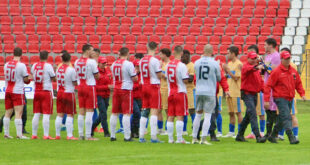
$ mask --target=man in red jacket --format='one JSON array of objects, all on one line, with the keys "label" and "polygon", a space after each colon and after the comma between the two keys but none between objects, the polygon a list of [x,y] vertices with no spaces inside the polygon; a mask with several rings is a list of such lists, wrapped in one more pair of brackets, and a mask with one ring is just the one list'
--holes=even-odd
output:
[{"label": "man in red jacket", "polygon": [[244,133],[249,123],[251,123],[252,130],[254,134],[256,137],[256,142],[258,143],[262,143],[264,139],[260,136],[257,120],[256,110],[257,100],[257,93],[264,90],[263,89],[263,82],[262,78],[260,74],[260,70],[264,69],[264,65],[258,65],[258,57],[256,53],[255,52],[251,52],[247,54],[248,58],[248,61],[243,65],[241,73],[241,97],[243,100],[246,106],[246,113],[240,125],[240,130],[239,128],[238,134],[236,138],[236,141],[244,142],[246,141],[244,138]]},{"label": "man in red jacket", "polygon": [[299,94],[303,100],[306,100],[304,87],[303,89],[302,84],[300,77],[298,73],[294,68],[290,66],[290,62],[291,56],[289,52],[285,51],[280,53],[281,59],[281,64],[274,70],[272,72],[266,84],[264,89],[265,93],[264,97],[265,103],[265,108],[270,106],[268,101],[270,97],[270,91],[273,90],[272,94],[279,111],[278,122],[275,126],[271,135],[268,140],[273,143],[277,143],[276,136],[282,128],[285,130],[291,144],[298,144],[299,142],[295,137],[292,132],[292,119],[290,114],[293,101],[293,99],[295,96],[295,89]]},{"label": "man in red jacket", "polygon": [[93,123],[92,127],[92,131],[91,135],[93,136],[94,134],[94,130],[101,122],[102,127],[104,131],[104,136],[106,137],[110,137],[110,135],[107,120],[107,112],[109,104],[110,90],[109,85],[113,84],[112,83],[112,75],[110,70],[109,67],[106,67],[107,61],[106,57],[100,56],[98,59],[98,68],[100,75],[99,79],[97,80],[96,81],[97,104],[99,111],[99,115]]}]

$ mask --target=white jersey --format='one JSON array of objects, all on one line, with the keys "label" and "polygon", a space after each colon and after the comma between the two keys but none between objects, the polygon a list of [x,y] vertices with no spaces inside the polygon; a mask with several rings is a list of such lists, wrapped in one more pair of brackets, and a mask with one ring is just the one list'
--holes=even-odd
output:
[{"label": "white jersey", "polygon": [[35,86],[35,91],[42,90],[52,91],[53,89],[51,78],[55,77],[56,76],[52,65],[48,63],[44,62],[38,62],[33,65],[31,69],[31,74],[33,75],[33,79]]},{"label": "white jersey", "polygon": [[149,55],[147,56],[146,56],[141,59],[139,65],[140,65],[139,69],[140,68],[141,83],[144,84],[160,84],[160,80],[157,75],[157,73],[162,72],[159,60],[156,58],[150,55]]},{"label": "white jersey", "polygon": [[196,61],[194,66],[195,70],[196,80],[196,95],[216,96],[216,92],[217,84],[221,79],[221,73],[219,63],[214,60],[213,58],[209,57],[204,57],[203,55],[203,57]]},{"label": "white jersey", "polygon": [[5,82],[6,92],[18,94],[24,94],[24,77],[28,77],[28,75],[26,65],[20,62],[13,60],[8,62],[7,62],[4,67]]},{"label": "white jersey", "polygon": [[77,74],[78,80],[78,84],[81,86],[86,85],[90,86],[94,86],[96,85],[96,81],[94,75],[95,74],[99,72],[97,66],[97,62],[93,59],[92,59],[81,57],[81,58],[75,61],[75,69]]},{"label": "white jersey", "polygon": [[133,63],[123,59],[119,59],[112,64],[111,69],[113,77],[114,88],[116,89],[131,90],[133,89],[133,84],[132,77],[136,76],[135,68],[134,67]]},{"label": "white jersey", "polygon": [[62,91],[66,93],[74,93],[75,87],[72,83],[77,81],[77,75],[75,69],[72,67],[64,64],[58,68],[56,73],[57,75],[57,91]]},{"label": "white jersey", "polygon": [[182,81],[189,78],[188,71],[186,65],[178,60],[173,60],[167,64],[166,69],[165,75],[167,79],[168,85],[168,90],[169,96],[176,93],[185,93],[187,92],[185,83]]}]

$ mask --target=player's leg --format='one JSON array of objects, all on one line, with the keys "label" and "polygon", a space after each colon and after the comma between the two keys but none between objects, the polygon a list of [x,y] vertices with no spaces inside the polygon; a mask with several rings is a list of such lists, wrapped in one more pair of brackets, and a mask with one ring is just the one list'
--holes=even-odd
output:
[{"label": "player's leg", "polygon": [[212,113],[211,120],[211,125],[209,130],[210,136],[211,141],[219,141],[219,138],[218,140],[215,133],[216,127],[216,119],[218,115],[219,110],[219,106],[217,97],[215,97],[216,101],[216,105],[214,109],[214,112]]},{"label": "player's leg", "polygon": [[216,102],[215,97],[209,96],[204,96],[203,106],[204,116],[204,120],[202,128],[202,135],[200,144],[205,144],[210,145],[210,143],[205,139],[207,138],[211,123],[211,120],[212,114],[216,105]]},{"label": "player's leg", "polygon": [[148,92],[149,88],[148,90],[147,86],[142,86],[142,108],[140,121],[139,126],[139,142],[146,142],[144,138],[147,123],[149,114],[150,114],[150,105]]},{"label": "player's leg", "polygon": [[234,137],[235,135],[235,120],[236,122],[235,114],[237,111],[237,107],[234,107],[237,105],[233,103],[236,98],[228,97],[226,98],[227,102],[229,117],[230,120],[229,125],[229,131],[227,135],[223,136],[224,137]]},{"label": "player's leg", "polygon": [[174,135],[173,137],[174,129],[174,121],[176,109],[176,107],[174,99],[174,95],[170,95],[169,97],[168,95],[168,106],[167,123],[167,129],[168,139],[168,143],[174,143]]},{"label": "player's leg", "polygon": [[66,124],[65,122],[67,133],[67,140],[78,140],[78,138],[75,138],[73,135],[73,124],[74,114],[76,114],[76,103],[75,94],[73,93],[68,93],[66,97],[67,99],[65,108],[65,112],[67,115]]},{"label": "player's leg", "polygon": [[104,99],[104,108],[103,117],[103,121],[101,121],[101,125],[104,130],[104,136],[106,137],[110,137],[110,135],[107,119],[107,113],[109,105],[109,97],[105,98]]},{"label": "player's leg", "polygon": [[51,92],[43,92],[42,95],[43,100],[41,102],[41,108],[43,112],[43,118],[42,123],[43,125],[44,135],[43,139],[47,139],[54,140],[55,138],[50,137],[49,134],[50,120],[50,116],[53,112],[53,97]]},{"label": "player's leg", "polygon": [[56,135],[55,139],[58,140],[60,140],[60,135],[61,127],[64,115],[66,103],[65,97],[63,92],[58,92],[57,94],[56,103],[57,115],[55,121],[55,127]]},{"label": "player's leg", "polygon": [[13,94],[13,101],[15,116],[15,121],[14,119],[16,130],[17,138],[22,139],[29,139],[28,137],[24,136],[23,137],[22,130],[22,116],[24,104],[25,104],[24,99],[24,94]]},{"label": "player's leg", "polygon": [[27,115],[27,100],[25,96],[25,95],[24,93],[25,103],[25,104],[23,108],[22,120],[23,124],[23,134],[29,134],[26,130]]},{"label": "player's leg", "polygon": [[296,114],[298,113],[296,106],[296,100],[294,99],[292,103],[292,108],[291,112],[292,116],[292,122],[293,132],[294,136],[298,139],[298,132],[299,128],[298,121]]},{"label": "player's leg", "polygon": [[84,90],[81,86],[78,91],[79,108],[78,121],[78,128],[79,136],[80,140],[84,140],[85,139],[84,134],[84,119],[86,111],[86,99],[85,95],[86,93],[82,90]]},{"label": "player's leg", "polygon": [[100,123],[103,119],[104,106],[104,102],[103,97],[99,96],[97,96],[97,104],[99,111],[99,116],[96,118],[94,119],[93,117],[93,122],[91,131],[91,135],[93,138],[95,130]]},{"label": "player's leg", "polygon": [[199,142],[197,136],[198,138],[198,133],[200,125],[201,118],[203,113],[203,96],[197,95],[196,98],[196,111],[195,118],[193,124],[192,138],[193,137],[192,143],[194,144],[198,144]]},{"label": "player's leg", "polygon": [[96,107],[97,106],[96,91],[94,86],[91,86],[87,88],[88,90],[87,94],[86,107],[85,124],[85,136],[86,140],[99,140],[91,137],[91,133],[93,120],[92,119],[94,114],[94,110]]},{"label": "player's leg", "polygon": [[221,116],[222,108],[222,96],[218,96],[218,105],[219,103],[218,108],[219,106],[218,110],[218,112],[219,110],[218,115],[216,119],[217,125],[217,135],[215,136],[220,137],[222,137],[222,114]]},{"label": "player's leg", "polygon": [[121,107],[119,103],[122,102],[119,92],[119,90],[115,90],[113,93],[112,98],[112,112],[110,118],[110,131],[111,135],[110,140],[112,141],[116,141],[116,127],[119,113],[121,112]]},{"label": "player's leg", "polygon": [[133,106],[133,116],[131,126],[131,134],[132,136],[130,137],[137,138],[139,137],[139,132],[138,134],[139,130],[138,131],[139,127],[139,122],[141,114],[141,111],[138,104],[138,99],[134,99]]},{"label": "player's leg", "polygon": [[[3,120],[4,134],[4,138],[12,139],[10,138],[12,138],[9,133],[10,131],[10,118],[13,112],[13,107],[9,109],[6,109],[5,114]],[[6,105],[7,107],[7,104]]]},{"label": "player's leg", "polygon": [[64,114],[64,116],[62,120],[61,131],[66,131],[66,126],[65,126],[67,115],[68,114]]},{"label": "player's leg", "polygon": [[250,122],[250,117],[251,113],[250,111],[252,107],[255,104],[252,104],[252,99],[250,95],[248,94],[249,95],[245,95],[243,100],[246,105],[246,112],[240,125],[240,130],[239,128],[238,133],[235,139],[236,141],[245,142],[246,142],[245,137],[244,139],[244,134],[247,127]]},{"label": "player's leg", "polygon": [[122,123],[123,118],[123,114],[119,114],[118,116],[120,127],[121,128],[117,130],[116,133],[123,133],[123,121]]},{"label": "player's leg", "polygon": [[124,140],[125,142],[129,142],[133,141],[131,137],[131,124],[130,119],[133,112],[133,98],[132,91],[122,91],[121,100],[122,100],[121,105],[121,113],[123,113],[123,120],[124,136]]},{"label": "player's leg", "polygon": [[151,132],[151,141],[157,141],[157,128],[158,114],[160,110],[161,106],[161,98],[160,89],[159,85],[154,85],[150,86],[154,89],[151,90],[151,98],[148,98],[153,100],[151,102],[150,100],[151,110],[150,124]]},{"label": "player's leg", "polygon": [[38,138],[37,135],[38,128],[41,112],[42,114],[41,109],[40,103],[41,105],[40,97],[38,97],[38,93],[36,92],[34,96],[33,103],[33,112],[34,116],[33,114],[32,125],[32,139],[36,139]]}]

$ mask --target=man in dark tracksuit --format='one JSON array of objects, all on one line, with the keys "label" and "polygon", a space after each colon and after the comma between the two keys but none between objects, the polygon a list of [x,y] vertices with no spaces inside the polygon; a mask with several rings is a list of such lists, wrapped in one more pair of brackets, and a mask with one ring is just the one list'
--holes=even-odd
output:
[{"label": "man in dark tracksuit", "polygon": [[273,90],[272,94],[275,102],[277,105],[279,111],[278,120],[271,134],[268,138],[269,141],[273,143],[277,143],[276,138],[277,135],[280,130],[283,129],[285,130],[291,144],[298,144],[299,142],[293,134],[292,131],[292,124],[291,111],[293,100],[295,96],[295,89],[299,93],[303,100],[306,100],[305,94],[305,90],[303,89],[302,84],[300,77],[298,73],[294,68],[290,66],[290,62],[291,56],[289,52],[285,51],[280,53],[281,59],[281,64],[277,68],[272,71],[270,76],[264,89],[266,93],[264,96],[265,104],[265,108],[270,106],[268,101],[266,102],[270,97],[270,91]]},{"label": "man in dark tracksuit", "polygon": [[257,93],[258,93],[263,90],[263,86],[264,84],[262,78],[260,74],[260,70],[264,69],[264,65],[258,65],[258,57],[256,53],[255,52],[251,52],[247,54],[248,60],[244,65],[243,65],[241,73],[241,97],[243,100],[246,106],[246,113],[240,125],[240,128],[237,135],[235,140],[241,142],[247,142],[244,138],[244,134],[246,129],[249,123],[250,124],[251,123],[252,130],[254,134],[256,137],[256,143],[260,143],[264,142],[262,137],[260,135],[259,129],[258,127],[256,111],[257,99]]},{"label": "man in dark tracksuit", "polygon": [[136,82],[134,82],[133,89],[133,99],[134,97],[133,106],[133,113],[131,123],[131,137],[134,138],[139,138],[139,130],[141,113],[142,106],[141,95],[142,86],[140,83],[140,78],[139,67],[140,59],[136,59],[133,63],[136,69],[136,72],[138,76],[138,81]]}]

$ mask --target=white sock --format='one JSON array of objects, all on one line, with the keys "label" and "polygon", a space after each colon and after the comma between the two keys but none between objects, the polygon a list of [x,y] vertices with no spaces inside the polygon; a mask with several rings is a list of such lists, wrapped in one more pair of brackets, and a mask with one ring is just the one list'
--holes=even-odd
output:
[{"label": "white sock", "polygon": [[157,138],[157,125],[158,117],[155,115],[151,115],[150,120],[151,135],[151,139],[152,139],[156,140]]},{"label": "white sock", "polygon": [[73,137],[73,117],[68,117],[67,115],[65,126],[66,124],[67,136],[68,137]]},{"label": "white sock", "polygon": [[92,119],[94,112],[86,112],[85,121],[85,134],[86,138],[90,138],[91,136],[92,123],[93,123]]},{"label": "white sock", "polygon": [[16,133],[18,137],[22,137],[22,119],[15,119],[15,121]]},{"label": "white sock", "polygon": [[130,127],[131,129],[130,124],[130,116],[128,115],[123,115],[123,120],[122,120],[124,131],[124,138],[126,139],[130,139],[131,134],[131,130]]},{"label": "white sock", "polygon": [[204,118],[204,120],[202,128],[202,137],[206,137],[208,134],[208,133],[211,123],[210,124],[211,116],[213,114],[209,113],[205,113]]},{"label": "white sock", "polygon": [[3,119],[4,131],[4,135],[5,135],[9,136],[9,132],[10,122],[10,118],[4,117]]},{"label": "white sock", "polygon": [[177,137],[177,141],[182,141],[183,140],[182,135],[183,131],[184,123],[183,121],[176,121],[176,129]]},{"label": "white sock", "polygon": [[193,124],[193,128],[192,137],[196,139],[197,139],[199,127],[200,127],[200,123],[202,114],[200,114],[196,113],[195,118]]},{"label": "white sock", "polygon": [[110,124],[111,138],[115,138],[116,137],[115,134],[116,134],[116,130],[117,120],[118,116],[112,114],[110,117]]},{"label": "white sock", "polygon": [[50,115],[44,114],[43,117],[43,122],[44,136],[49,136],[49,132],[50,120]]},{"label": "white sock", "polygon": [[39,123],[40,115],[42,114],[38,113],[35,113],[32,120],[32,134],[33,136],[37,136],[38,127]]},{"label": "white sock", "polygon": [[57,115],[55,122],[56,136],[60,136],[61,127],[62,121],[63,118],[58,116]]},{"label": "white sock", "polygon": [[78,115],[78,128],[79,136],[84,136],[84,115]]},{"label": "white sock", "polygon": [[172,141],[174,140],[173,135],[174,127],[174,123],[172,122],[167,121],[167,128],[168,138],[171,142]]},{"label": "white sock", "polygon": [[144,136],[146,128],[147,118],[145,117],[141,117],[140,120],[140,124],[139,128],[140,126],[139,131],[139,138],[144,138]]}]

